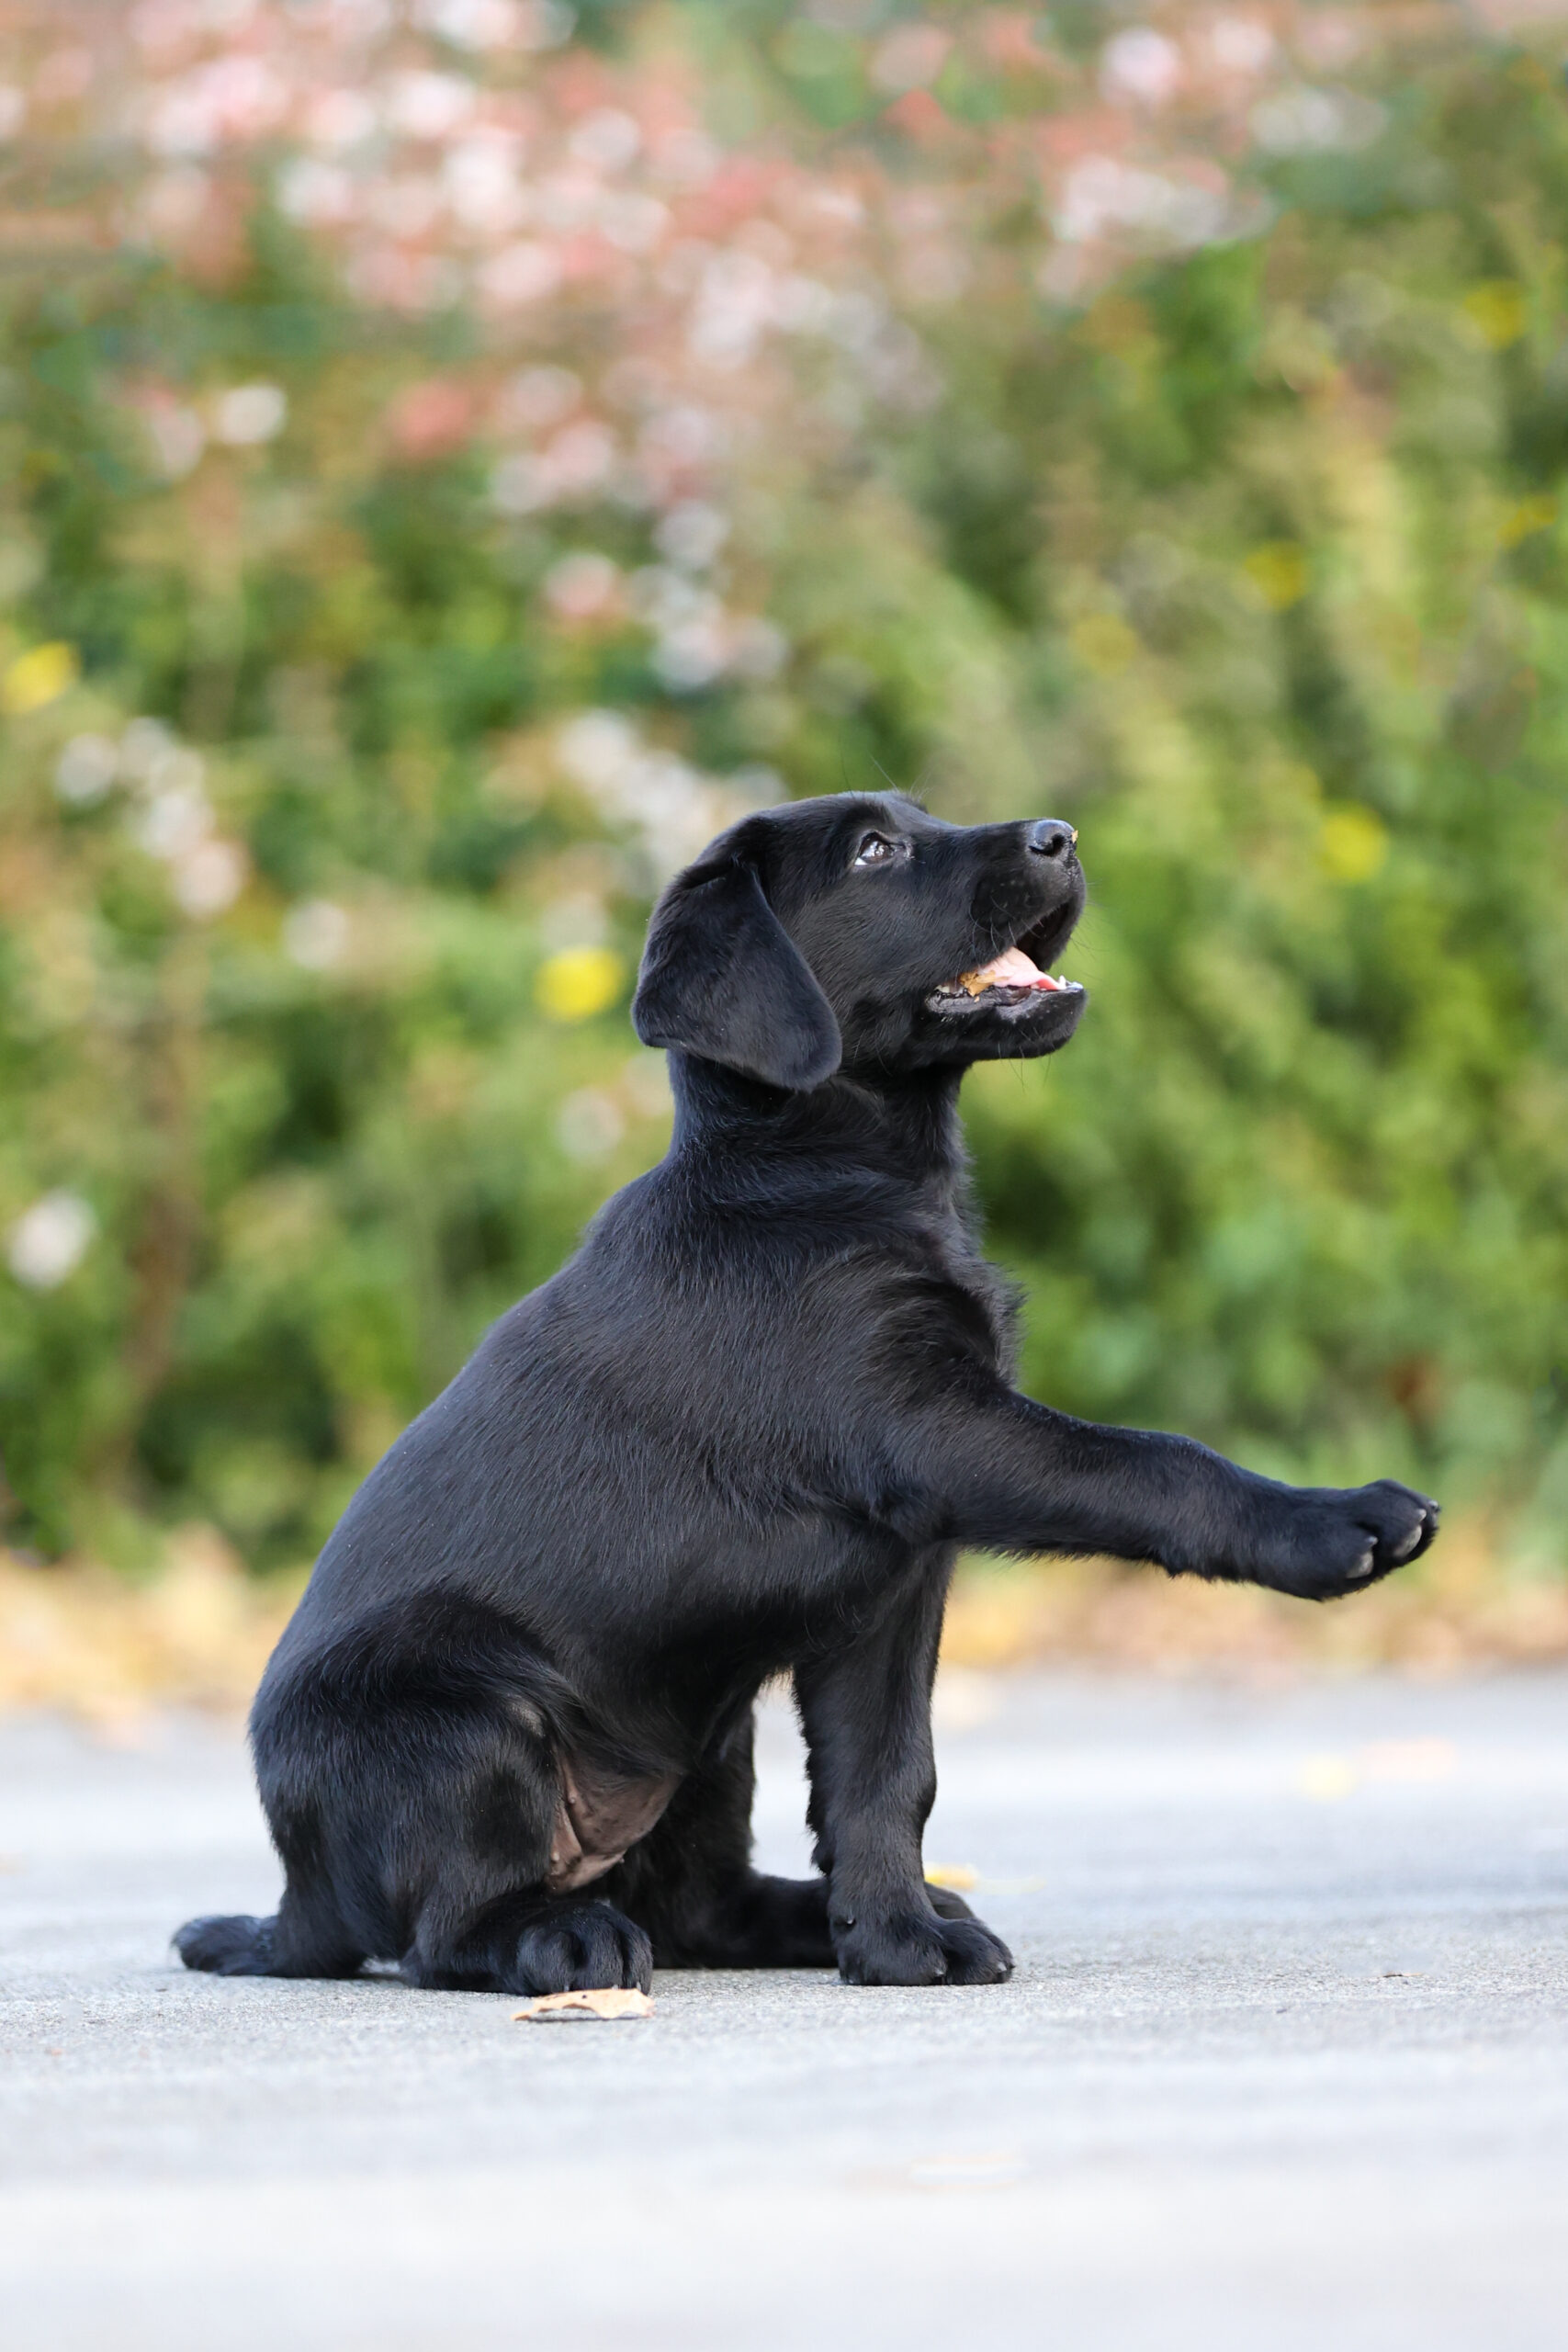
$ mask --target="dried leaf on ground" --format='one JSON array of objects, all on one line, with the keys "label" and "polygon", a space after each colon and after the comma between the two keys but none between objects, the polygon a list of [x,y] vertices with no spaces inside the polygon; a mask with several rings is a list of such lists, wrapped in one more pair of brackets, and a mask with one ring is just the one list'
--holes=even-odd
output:
[{"label": "dried leaf on ground", "polygon": [[535,1998],[513,2014],[513,2021],[546,2022],[585,2015],[606,2020],[648,2017],[653,2014],[654,2003],[642,1992],[620,1987],[568,1991]]}]

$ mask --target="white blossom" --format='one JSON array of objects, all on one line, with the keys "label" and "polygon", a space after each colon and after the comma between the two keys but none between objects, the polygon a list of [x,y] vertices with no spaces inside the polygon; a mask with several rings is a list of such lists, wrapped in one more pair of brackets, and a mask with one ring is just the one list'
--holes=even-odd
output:
[{"label": "white blossom", "polygon": [[351,925],[345,910],[333,901],[318,899],[299,901],[290,909],[284,921],[282,935],[285,953],[300,968],[311,971],[326,970],[342,961],[349,943]]},{"label": "white blossom", "polygon": [[642,145],[642,134],[635,119],[624,109],[609,107],[591,111],[575,128],[568,143],[570,154],[605,173],[624,170],[635,160]]},{"label": "white blossom", "polygon": [[604,611],[614,600],[620,579],[620,568],[610,558],[596,552],[578,549],[561,558],[546,573],[543,585],[546,600],[561,617],[570,620],[586,620]]},{"label": "white blossom", "polygon": [[1387,119],[1385,109],[1373,99],[1353,91],[1328,91],[1297,84],[1259,101],[1251,112],[1250,126],[1260,145],[1271,153],[1282,154],[1355,150],[1371,144],[1381,133]]},{"label": "white blossom", "polygon": [[283,429],[288,414],[288,399],[282,389],[270,383],[255,382],[232,388],[219,397],[214,409],[214,430],[217,438],[228,446],[241,447],[258,445],[272,439]]},{"label": "white blossom", "polygon": [[557,1114],[556,1132],[562,1149],[573,1159],[588,1161],[605,1157],[620,1142],[626,1131],[626,1119],[615,1099],[601,1089],[583,1088],[564,1098]]},{"label": "white blossom", "polygon": [[1176,95],[1183,76],[1181,53],[1173,41],[1150,27],[1132,27],[1119,33],[1107,43],[1100,59],[1100,83],[1107,96],[1113,100],[1130,100],[1152,107],[1161,107]]},{"label": "white blossom", "polygon": [[556,290],[561,278],[561,259],[554,247],[541,241],[525,240],[509,244],[487,260],[477,273],[476,285],[482,300],[492,309],[506,310],[542,300]]},{"label": "white blossom", "polygon": [[175,894],[184,912],[203,921],[222,912],[238,898],[249,875],[249,857],[242,844],[231,839],[216,838],[201,841],[175,862],[174,870]]},{"label": "white blossom", "polygon": [[64,745],[55,769],[55,789],[61,799],[73,806],[88,806],[103,799],[115,781],[119,768],[119,750],[112,740],[101,734],[88,732],[73,736]]},{"label": "white blossom", "polygon": [[661,519],[654,533],[655,544],[670,562],[689,570],[702,570],[712,564],[729,534],[729,522],[720,510],[710,503],[697,499],[678,502]]},{"label": "white blossom", "polygon": [[561,729],[556,739],[557,756],[564,772],[578,785],[612,829],[635,826],[654,879],[661,881],[696,856],[713,837],[756,807],[784,797],[780,781],[771,769],[747,768],[726,779],[707,775],[675,752],[644,744],[635,726],[619,712],[597,709],[581,712]]},{"label": "white blossom", "polygon": [[457,75],[426,71],[407,71],[394,76],[387,89],[386,116],[389,128],[407,137],[426,142],[443,140],[468,119],[478,103],[474,84]]},{"label": "white blossom", "polygon": [[97,1221],[88,1203],[74,1192],[59,1188],[39,1198],[10,1227],[6,1240],[7,1263],[17,1280],[31,1289],[43,1290],[56,1288],[79,1264],[96,1233]]}]

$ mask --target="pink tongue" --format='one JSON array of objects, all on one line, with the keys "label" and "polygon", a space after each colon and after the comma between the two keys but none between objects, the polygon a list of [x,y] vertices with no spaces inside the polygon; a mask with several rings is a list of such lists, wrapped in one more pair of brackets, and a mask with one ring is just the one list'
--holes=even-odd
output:
[{"label": "pink tongue", "polygon": [[1042,990],[1055,990],[1060,986],[1055,978],[1042,972],[1021,949],[1016,945],[978,969],[961,975],[959,984],[969,995],[976,996],[993,987],[1028,987]]}]

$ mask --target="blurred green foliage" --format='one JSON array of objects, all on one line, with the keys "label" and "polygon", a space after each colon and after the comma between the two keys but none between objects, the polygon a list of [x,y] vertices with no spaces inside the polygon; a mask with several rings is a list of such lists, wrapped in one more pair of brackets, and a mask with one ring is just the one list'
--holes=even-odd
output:
[{"label": "blurred green foliage", "polygon": [[[731,566],[789,649],[779,673],[671,684],[632,619],[573,617],[559,565],[575,553],[646,566],[655,520],[608,495],[520,514],[498,506],[481,441],[386,429],[410,389],[485,369],[485,338],[463,311],[409,318],[350,300],[310,241],[258,198],[235,266],[208,280],[147,252],[7,286],[0,399],[0,582],[7,636],[0,958],[0,1206],[14,1272],[0,1272],[0,1438],[13,1541],[137,1562],[171,1521],[211,1519],[258,1565],[307,1556],[380,1448],[457,1368],[491,1317],[559,1262],[598,1201],[662,1148],[660,1068],[631,1038],[626,1001],[657,863],[551,748],[573,713],[619,712],[690,781],[773,769],[797,793],[900,781],[956,819],[1050,810],[1077,824],[1093,903],[1067,962],[1094,1000],[1072,1052],[1046,1066],[977,1072],[965,1097],[990,1247],[1029,1287],[1025,1385],[1075,1412],[1187,1430],[1271,1471],[1337,1483],[1390,1473],[1505,1516],[1516,1554],[1546,1567],[1568,1552],[1568,520],[1559,507],[1568,459],[1568,116],[1561,80],[1523,52],[1465,42],[1387,74],[1376,141],[1258,164],[1270,215],[1248,236],[1129,266],[1077,298],[986,273],[1012,233],[1005,206],[971,232],[981,265],[965,295],[918,316],[936,393],[742,448],[727,479]],[[829,25],[693,13],[720,99],[829,144],[864,107],[864,70]],[[287,395],[282,429],[160,469],[125,386],[154,374],[196,401],[249,382]],[[57,644],[81,663],[63,691],[38,663]],[[952,107],[989,119],[954,66]]]}]

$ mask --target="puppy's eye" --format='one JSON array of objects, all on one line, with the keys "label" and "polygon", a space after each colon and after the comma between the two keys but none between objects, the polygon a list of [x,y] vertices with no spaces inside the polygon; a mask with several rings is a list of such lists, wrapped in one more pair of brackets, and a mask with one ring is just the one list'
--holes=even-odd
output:
[{"label": "puppy's eye", "polygon": [[885,865],[894,860],[898,854],[898,846],[885,837],[874,832],[864,836],[860,844],[854,861],[854,866],[861,868]]}]

